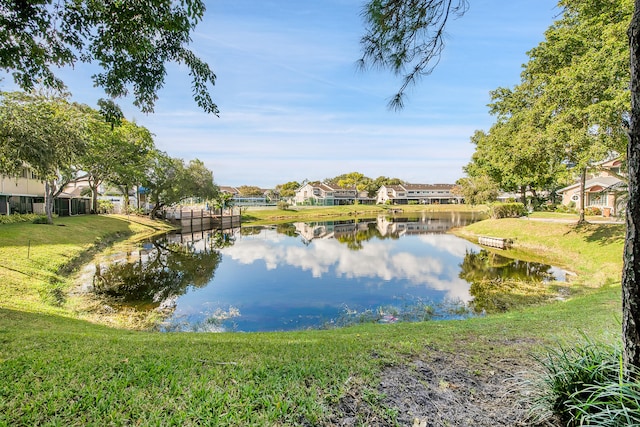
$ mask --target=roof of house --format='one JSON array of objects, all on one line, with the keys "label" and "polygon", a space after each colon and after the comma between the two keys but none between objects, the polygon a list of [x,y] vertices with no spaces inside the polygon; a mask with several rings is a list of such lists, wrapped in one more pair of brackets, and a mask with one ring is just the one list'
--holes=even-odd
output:
[{"label": "roof of house", "polygon": [[398,185],[384,185],[383,187],[397,191],[401,191],[430,190],[450,190],[456,185],[452,184],[400,184]]},{"label": "roof of house", "polygon": [[225,193],[238,194],[239,194],[239,190],[235,187],[229,186],[219,186],[220,191]]},{"label": "roof of house", "polygon": [[76,187],[68,191],[64,191],[59,193],[57,197],[58,198],[64,199],[85,198],[90,199],[91,197],[90,196],[86,196],[81,194],[85,189],[87,187]]},{"label": "roof of house", "polygon": [[[604,176],[602,177],[596,177],[585,181],[585,189],[591,188],[595,186],[601,186],[605,188],[605,189],[619,184],[623,181],[615,177]],[[580,186],[580,181],[573,184],[558,190],[558,193],[562,193],[569,190]]]}]

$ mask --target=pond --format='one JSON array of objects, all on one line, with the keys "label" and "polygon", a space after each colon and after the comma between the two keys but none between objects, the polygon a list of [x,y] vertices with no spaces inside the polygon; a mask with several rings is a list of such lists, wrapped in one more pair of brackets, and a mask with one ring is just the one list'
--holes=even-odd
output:
[{"label": "pond", "polygon": [[513,301],[496,296],[496,284],[513,283],[531,283],[543,292],[531,292],[533,299],[539,298],[553,282],[565,280],[565,272],[551,266],[506,258],[446,232],[452,227],[463,226],[479,219],[472,214],[440,213],[409,217],[385,217],[240,228],[226,231],[206,231],[193,234],[170,234],[145,243],[134,251],[112,256],[94,267],[93,290],[113,303],[158,311],[165,317],[159,329],[166,331],[277,331],[335,327],[361,322],[393,323],[399,321],[460,318],[507,309]]}]

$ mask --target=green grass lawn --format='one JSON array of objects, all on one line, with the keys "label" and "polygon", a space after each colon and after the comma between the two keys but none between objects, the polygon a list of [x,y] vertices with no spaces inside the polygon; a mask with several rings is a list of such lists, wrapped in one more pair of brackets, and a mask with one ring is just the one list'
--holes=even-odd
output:
[{"label": "green grass lawn", "polygon": [[484,206],[471,207],[464,205],[361,205],[329,206],[325,207],[303,206],[297,206],[284,210],[279,209],[247,208],[242,215],[243,223],[249,225],[271,224],[284,222],[309,220],[320,221],[351,219],[355,217],[374,217],[380,214],[387,213],[392,210],[400,210],[404,213],[433,212],[467,211],[488,212],[488,208]]},{"label": "green grass lawn", "polygon": [[[280,425],[327,425],[340,398],[355,391],[377,409],[380,417],[393,420],[393,413],[379,406],[378,373],[386,366],[404,363],[412,358],[438,351],[451,353],[468,361],[470,367],[481,375],[487,362],[507,357],[527,360],[543,346],[580,341],[582,332],[597,340],[612,342],[619,337],[621,247],[623,228],[615,225],[600,225],[575,231],[570,225],[521,220],[482,221],[462,230],[469,237],[486,234],[515,238],[520,252],[527,250],[553,264],[574,265],[581,280],[597,288],[563,301],[470,320],[379,325],[369,324],[335,330],[276,333],[154,333],[112,328],[82,320],[73,309],[72,297],[64,296],[70,285],[67,272],[74,269],[83,252],[100,246],[99,242],[154,232],[148,225],[127,222],[125,218],[85,216],[56,220],[64,227],[24,224],[0,227],[0,293],[0,425]],[[48,293],[54,282],[63,298],[52,298]],[[602,270],[592,278],[583,276]]]}]

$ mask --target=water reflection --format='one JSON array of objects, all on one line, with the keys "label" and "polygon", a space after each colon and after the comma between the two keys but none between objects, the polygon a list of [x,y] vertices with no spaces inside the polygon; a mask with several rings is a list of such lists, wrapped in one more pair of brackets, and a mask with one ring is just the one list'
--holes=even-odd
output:
[{"label": "water reflection", "polygon": [[490,307],[489,301],[494,289],[486,284],[499,278],[527,276],[548,281],[554,274],[548,267],[518,262],[514,265],[482,250],[476,245],[445,232],[453,226],[462,226],[477,219],[473,216],[446,214],[409,217],[383,217],[351,220],[285,224],[266,227],[245,227],[227,233],[203,232],[196,235],[169,235],[160,240],[148,243],[135,254],[129,253],[113,264],[105,263],[97,269],[94,282],[96,291],[126,303],[171,309],[163,325],[163,330],[236,331],[264,331],[312,328],[340,325],[361,321],[393,322],[469,316],[468,305],[480,312]]},{"label": "water reflection", "polygon": [[166,235],[145,243],[138,249],[112,258],[108,263],[99,263],[94,266],[93,290],[96,294],[110,298],[119,303],[154,308],[162,305],[167,306],[179,296],[184,294],[189,287],[202,287],[210,283],[221,260],[221,255],[218,249],[233,245],[232,235],[223,233],[208,234],[206,239],[189,239],[188,235]]},{"label": "water reflection", "polygon": [[539,263],[523,261],[506,257],[483,249],[479,251],[471,251],[467,252],[461,265],[460,277],[471,284],[469,292],[473,298],[470,305],[477,312],[504,312],[511,308],[539,303],[554,297],[547,284],[553,281],[566,281],[566,272],[555,267]]}]

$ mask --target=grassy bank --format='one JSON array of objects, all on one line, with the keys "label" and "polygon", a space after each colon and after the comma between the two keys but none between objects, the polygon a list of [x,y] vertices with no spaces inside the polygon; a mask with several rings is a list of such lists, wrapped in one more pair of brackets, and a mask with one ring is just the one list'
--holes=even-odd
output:
[{"label": "grassy bank", "polygon": [[575,223],[553,222],[544,222],[522,219],[502,219],[477,222],[462,229],[454,230],[455,234],[470,240],[477,240],[477,236],[491,236],[513,239],[513,246],[510,252],[512,257],[541,261],[564,268],[577,274],[577,282],[594,288],[606,284],[619,283],[621,279],[621,268],[624,239],[624,224],[601,224],[589,223],[579,226]]},{"label": "grassy bank", "polygon": [[149,235],[171,229],[167,224],[140,217],[113,216],[85,216],[56,218],[55,225],[24,223],[0,225],[0,273],[2,280],[0,287],[0,307],[18,310],[69,315],[69,310],[65,306],[70,285],[69,275],[83,264],[89,261],[94,254],[119,241],[129,238],[141,239]]},{"label": "grassy bank", "polygon": [[242,215],[243,223],[247,225],[256,225],[308,220],[321,221],[348,219],[356,217],[372,217],[392,211],[402,211],[402,213],[439,212],[464,211],[487,212],[487,207],[483,206],[471,207],[463,205],[353,205],[317,207],[309,206],[292,207],[286,210],[277,209],[249,208]]},{"label": "grassy bank", "polygon": [[[358,326],[337,330],[276,333],[209,334],[187,333],[166,334],[130,331],[99,326],[75,318],[68,302],[48,298],[49,276],[64,284],[67,276],[60,271],[84,251],[95,247],[97,241],[120,235],[153,232],[141,224],[132,224],[123,219],[100,217],[77,217],[58,221],[65,226],[35,229],[29,224],[17,225],[12,229],[0,228],[1,293],[0,318],[0,425],[113,425],[136,424],[159,425],[335,425],[336,410],[343,396],[356,396],[376,410],[375,417],[392,422],[395,416],[393,408],[383,408],[377,386],[380,371],[390,365],[398,365],[439,352],[455,355],[479,379],[493,375],[487,366],[505,358],[521,360],[524,366],[531,364],[529,354],[544,345],[580,340],[580,330],[597,339],[611,342],[618,336],[619,286],[615,285],[621,266],[620,247],[623,231],[615,226],[572,231],[569,225],[530,222],[528,233],[516,234],[524,220],[484,221],[460,231],[472,238],[476,234],[502,235],[516,239],[519,250],[529,250],[553,264],[570,265],[572,260],[561,252],[572,251],[578,274],[589,274],[603,260],[612,263],[599,278],[586,281],[601,288],[567,301],[464,321]],[[27,242],[31,237],[32,250],[37,236],[39,243],[38,263],[28,269],[32,261]]]}]

